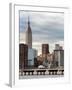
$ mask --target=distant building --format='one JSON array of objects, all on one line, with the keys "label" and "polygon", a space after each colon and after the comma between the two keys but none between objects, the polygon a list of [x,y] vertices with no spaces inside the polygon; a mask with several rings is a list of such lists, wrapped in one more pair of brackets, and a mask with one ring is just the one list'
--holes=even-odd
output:
[{"label": "distant building", "polygon": [[28,67],[34,67],[35,61],[37,58],[37,51],[35,49],[29,48],[28,49]]},{"label": "distant building", "polygon": [[43,62],[45,60],[47,60],[47,55],[49,52],[49,44],[42,44],[42,58]]},{"label": "distant building", "polygon": [[37,50],[36,49],[32,49],[34,50],[34,58],[37,58]]},{"label": "distant building", "polygon": [[47,60],[50,62],[54,61],[53,60],[53,55],[49,53],[48,55],[47,53]]},{"label": "distant building", "polygon": [[42,54],[48,54],[49,52],[49,44],[42,44]]},{"label": "distant building", "polygon": [[34,49],[34,67],[38,67],[37,55],[37,50]]},{"label": "distant building", "polygon": [[42,56],[37,56],[37,60],[40,61],[42,61]]},{"label": "distant building", "polygon": [[32,33],[30,25],[29,16],[28,18],[28,27],[26,33],[26,43],[28,46],[28,48],[32,48]]},{"label": "distant building", "polygon": [[20,69],[27,68],[28,64],[28,46],[25,44],[19,44],[19,67]]},{"label": "distant building", "polygon": [[43,62],[43,65],[48,68],[51,68],[53,64],[53,54],[48,53],[47,56],[47,60],[46,58]]},{"label": "distant building", "polygon": [[56,66],[58,66],[59,67],[64,66],[64,50],[61,48],[57,48],[59,49],[54,50],[54,59]]},{"label": "distant building", "polygon": [[42,55],[38,56],[37,55],[37,59],[38,65],[42,65],[43,64],[43,60]]},{"label": "distant building", "polygon": [[40,55],[38,57],[37,55],[37,60],[42,62],[48,58],[44,57],[46,56]]},{"label": "distant building", "polygon": [[64,66],[64,50],[61,50],[60,53],[60,62],[59,66]]},{"label": "distant building", "polygon": [[59,50],[60,48],[59,44],[55,44],[55,50]]},{"label": "distant building", "polygon": [[64,47],[60,46],[59,50],[63,50],[63,48]]}]

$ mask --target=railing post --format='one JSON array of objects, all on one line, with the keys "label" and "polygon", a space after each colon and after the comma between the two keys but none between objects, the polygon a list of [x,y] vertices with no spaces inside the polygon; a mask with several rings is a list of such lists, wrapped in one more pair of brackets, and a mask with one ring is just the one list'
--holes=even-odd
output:
[{"label": "railing post", "polygon": [[26,75],[26,71],[24,71],[24,75]]},{"label": "railing post", "polygon": [[33,72],[31,72],[32,74],[33,76]]}]

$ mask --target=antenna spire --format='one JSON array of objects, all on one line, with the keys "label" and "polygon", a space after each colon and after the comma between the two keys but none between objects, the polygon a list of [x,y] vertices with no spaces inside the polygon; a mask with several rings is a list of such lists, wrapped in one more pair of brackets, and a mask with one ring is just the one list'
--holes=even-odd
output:
[{"label": "antenna spire", "polygon": [[30,19],[28,15],[28,25],[30,25]]}]

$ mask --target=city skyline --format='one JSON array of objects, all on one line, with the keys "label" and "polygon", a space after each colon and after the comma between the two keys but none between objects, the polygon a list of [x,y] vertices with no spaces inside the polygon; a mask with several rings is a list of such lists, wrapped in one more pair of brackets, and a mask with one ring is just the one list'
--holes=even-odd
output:
[{"label": "city skyline", "polygon": [[20,27],[20,43],[25,43],[25,34],[27,29],[28,19],[28,15],[30,18],[30,25],[32,32],[32,36],[33,40],[32,43],[32,47],[38,50],[38,54],[41,54],[42,50],[41,52],[41,47],[42,43],[46,43],[49,44],[49,48],[50,52],[52,52],[54,48],[56,43],[59,44],[64,47],[63,42],[64,44],[64,14],[62,13],[55,13],[41,12],[30,12],[20,11],[20,16],[19,14],[20,18],[19,16],[20,23],[19,21],[20,25],[19,23]]}]

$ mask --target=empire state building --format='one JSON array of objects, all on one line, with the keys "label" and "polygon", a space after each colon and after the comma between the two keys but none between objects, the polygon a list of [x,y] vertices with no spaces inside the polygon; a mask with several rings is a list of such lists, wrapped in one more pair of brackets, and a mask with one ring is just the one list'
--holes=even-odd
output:
[{"label": "empire state building", "polygon": [[32,48],[32,33],[30,25],[29,16],[28,18],[28,27],[26,33],[26,43],[28,46],[28,48]]}]

